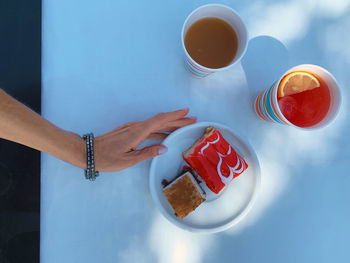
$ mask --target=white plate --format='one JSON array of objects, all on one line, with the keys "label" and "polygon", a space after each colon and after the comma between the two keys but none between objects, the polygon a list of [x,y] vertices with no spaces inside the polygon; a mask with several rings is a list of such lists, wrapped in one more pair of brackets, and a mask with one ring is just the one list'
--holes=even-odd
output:
[{"label": "white plate", "polygon": [[[223,125],[209,122],[201,122],[177,130],[167,137],[162,143],[168,147],[168,152],[153,159],[150,170],[150,188],[151,194],[157,206],[163,215],[171,222],[177,226],[188,231],[213,233],[225,230],[238,223],[248,212],[253,204],[260,181],[260,167],[255,153],[250,144],[233,133],[231,129]],[[208,193],[211,200],[203,203],[194,211],[188,215],[183,220],[176,217],[172,208],[163,194],[162,180],[172,181],[180,171],[184,163],[182,157],[182,153],[190,147],[196,140],[202,136],[205,128],[209,126],[212,126],[219,130],[223,136],[245,160],[248,165],[247,170],[239,176],[233,180],[218,198],[212,198],[212,194]],[[206,188],[206,192],[211,191]]]}]

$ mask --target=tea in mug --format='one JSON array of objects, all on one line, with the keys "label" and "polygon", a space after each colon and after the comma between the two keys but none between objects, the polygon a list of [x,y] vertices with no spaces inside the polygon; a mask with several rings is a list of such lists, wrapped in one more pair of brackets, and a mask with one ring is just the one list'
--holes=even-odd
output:
[{"label": "tea in mug", "polygon": [[197,21],[190,26],[185,35],[184,42],[186,50],[193,60],[194,60],[199,64],[205,67],[215,69],[224,67],[230,65],[236,55],[238,48],[238,38],[234,28],[225,21],[215,17],[206,17],[208,18],[203,18]]}]

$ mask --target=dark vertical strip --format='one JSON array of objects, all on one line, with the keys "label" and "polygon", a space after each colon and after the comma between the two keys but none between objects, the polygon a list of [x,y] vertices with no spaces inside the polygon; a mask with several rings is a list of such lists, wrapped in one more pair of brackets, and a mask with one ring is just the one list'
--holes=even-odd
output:
[{"label": "dark vertical strip", "polygon": [[[20,145],[0,139],[0,262],[8,263],[23,262],[39,262],[40,222],[40,153],[36,151]],[[37,112],[41,113],[41,0],[0,0],[0,87],[8,93]]]}]

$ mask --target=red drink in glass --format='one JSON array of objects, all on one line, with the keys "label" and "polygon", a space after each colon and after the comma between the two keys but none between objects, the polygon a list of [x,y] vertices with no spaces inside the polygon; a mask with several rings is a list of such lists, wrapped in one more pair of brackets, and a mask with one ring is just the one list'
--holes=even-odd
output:
[{"label": "red drink in glass", "polygon": [[320,66],[309,64],[305,64],[296,66],[286,72],[279,80],[275,82],[269,87],[258,95],[254,103],[254,108],[257,115],[260,119],[269,122],[277,123],[307,130],[313,130],[327,126],[330,123],[335,119],[339,111],[341,103],[341,91],[336,80],[330,72]]},{"label": "red drink in glass", "polygon": [[[319,87],[314,88],[306,90],[292,94],[284,95],[282,98],[279,93],[277,98],[279,107],[283,115],[288,121],[297,126],[302,128],[309,127],[313,126],[323,120],[327,114],[329,110],[331,101],[330,92],[328,87],[326,83],[321,78],[310,72],[305,72],[310,74],[316,78],[319,83]],[[287,78],[289,74],[280,81],[283,83],[284,78]],[[295,72],[290,73],[295,75]],[[282,88],[280,85],[278,89]]]}]

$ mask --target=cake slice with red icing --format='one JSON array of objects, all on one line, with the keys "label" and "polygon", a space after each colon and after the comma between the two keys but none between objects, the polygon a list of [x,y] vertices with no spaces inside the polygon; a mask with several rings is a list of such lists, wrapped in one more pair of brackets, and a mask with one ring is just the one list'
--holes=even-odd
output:
[{"label": "cake slice with red icing", "polygon": [[220,132],[212,127],[207,127],[203,136],[194,143],[188,150],[183,153],[183,158],[198,174],[204,181],[211,191],[217,194],[227,185],[231,182],[232,179],[238,176],[246,170],[248,166],[244,159],[239,155],[236,152],[230,144],[225,140]]}]

